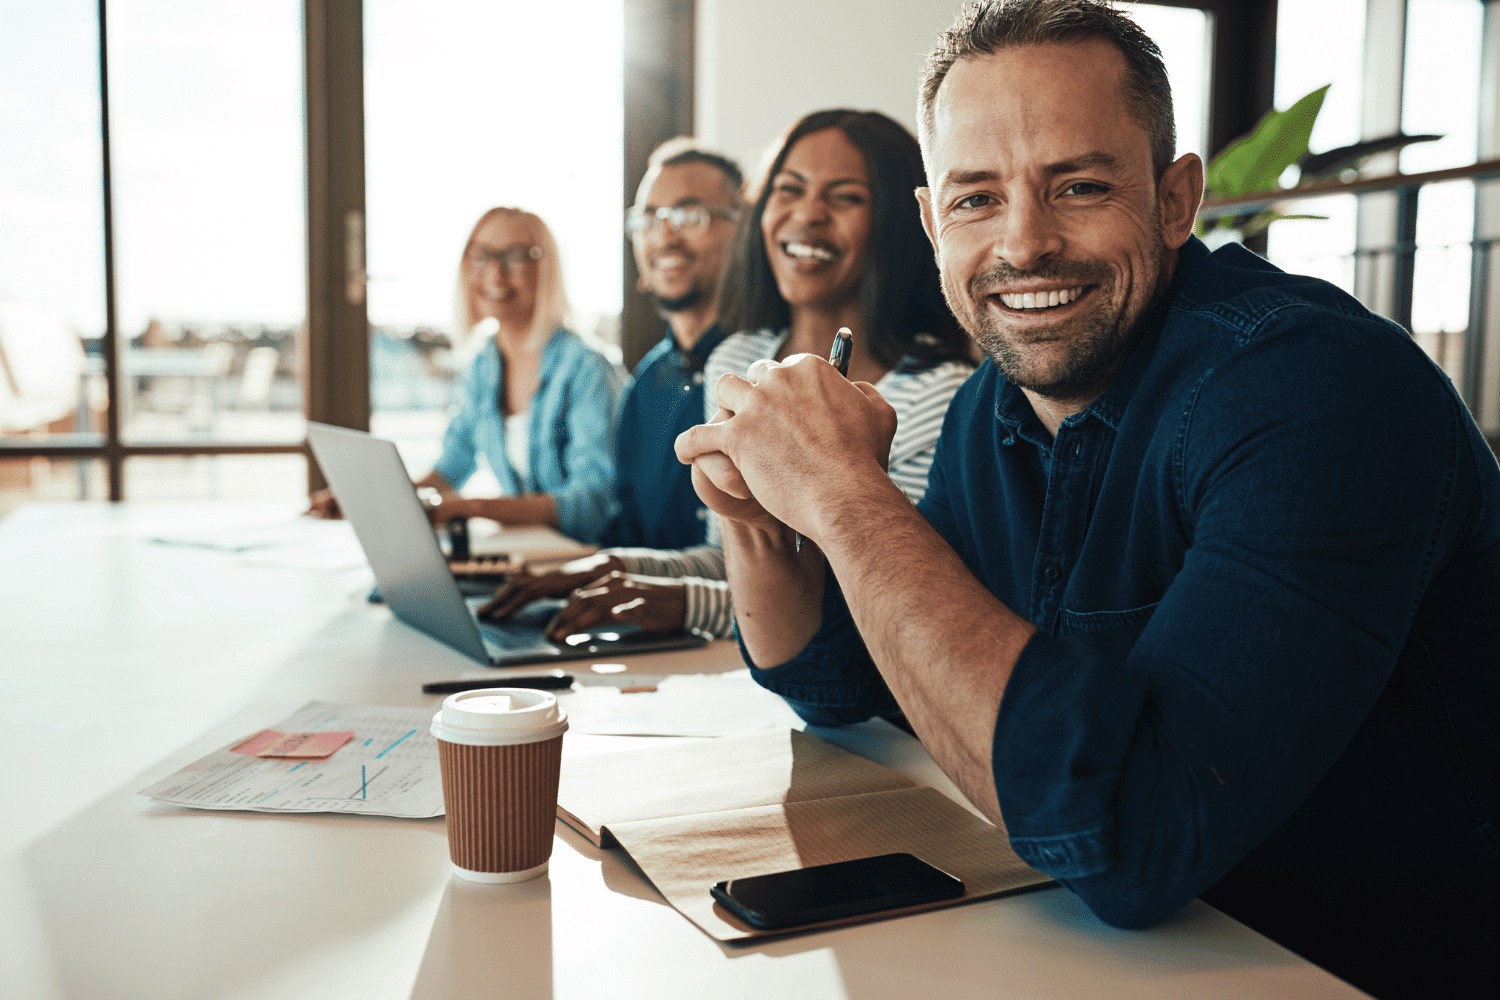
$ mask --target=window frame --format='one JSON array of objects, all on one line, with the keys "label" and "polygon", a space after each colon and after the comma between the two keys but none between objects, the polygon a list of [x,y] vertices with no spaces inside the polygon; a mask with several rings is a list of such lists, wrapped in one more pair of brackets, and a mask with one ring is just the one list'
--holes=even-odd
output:
[{"label": "window frame", "polygon": [[[370,417],[369,328],[365,302],[363,219],[365,211],[363,74],[363,12],[360,0],[304,0],[304,60],[307,272],[305,333],[300,342],[306,419],[367,431]],[[696,13],[695,0],[624,0],[624,210],[629,207],[651,151],[667,138],[693,132]],[[120,433],[120,336],[117,323],[110,139],[107,0],[98,0],[106,328],[102,340],[107,398],[104,435],[69,435],[42,443],[23,438],[0,439],[0,457],[37,457],[104,461],[110,501],[124,500],[124,462],[137,456],[304,454],[308,460],[309,489],[325,485],[306,443],[124,443]],[[1276,0],[1151,0],[1162,5],[1201,9],[1215,18],[1209,108],[1209,146],[1215,150],[1253,126],[1271,105],[1274,83]],[[662,323],[647,299],[635,293],[637,273],[629,242],[623,240],[621,349],[628,369],[661,337]]]}]

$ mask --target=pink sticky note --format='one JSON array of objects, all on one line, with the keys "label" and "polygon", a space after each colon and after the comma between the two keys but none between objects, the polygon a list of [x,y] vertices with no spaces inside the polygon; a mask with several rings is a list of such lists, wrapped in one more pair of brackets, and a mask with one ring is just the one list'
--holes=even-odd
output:
[{"label": "pink sticky note", "polygon": [[323,758],[332,754],[353,737],[354,731],[302,733],[284,733],[272,730],[264,730],[230,748],[230,752],[259,757]]}]

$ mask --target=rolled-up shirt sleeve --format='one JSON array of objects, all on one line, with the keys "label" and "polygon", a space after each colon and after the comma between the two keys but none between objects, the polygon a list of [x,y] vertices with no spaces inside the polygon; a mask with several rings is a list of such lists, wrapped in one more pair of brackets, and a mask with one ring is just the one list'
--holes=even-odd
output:
[{"label": "rolled-up shirt sleeve", "polygon": [[863,643],[832,571],[825,578],[823,618],[819,632],[792,661],[764,669],[756,665],[741,640],[741,653],[757,683],[782,697],[799,716],[813,725],[834,726],[854,723],[900,710]]}]

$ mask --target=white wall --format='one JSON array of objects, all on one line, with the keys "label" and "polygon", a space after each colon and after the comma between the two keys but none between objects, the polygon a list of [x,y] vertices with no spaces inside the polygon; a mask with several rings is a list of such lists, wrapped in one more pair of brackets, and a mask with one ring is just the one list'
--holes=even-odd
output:
[{"label": "white wall", "polygon": [[938,32],[952,23],[962,3],[956,0],[697,0],[695,127],[698,139],[735,157],[750,178],[756,174],[763,151],[795,121],[810,111],[838,107],[882,111],[916,132],[915,108],[918,74]]}]

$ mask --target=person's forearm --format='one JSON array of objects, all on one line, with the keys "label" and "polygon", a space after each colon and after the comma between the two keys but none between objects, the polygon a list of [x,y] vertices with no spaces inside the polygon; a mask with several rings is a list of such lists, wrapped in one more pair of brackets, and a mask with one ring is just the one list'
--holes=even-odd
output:
[{"label": "person's forearm", "polygon": [[725,561],[739,634],[754,665],[766,670],[794,658],[818,631],[821,622],[825,561],[815,545],[805,542],[798,553],[792,531],[784,528],[772,533],[724,519],[722,536]]},{"label": "person's forearm", "polygon": [[441,474],[434,470],[412,484],[418,489],[427,487],[436,488],[443,497],[456,496],[456,492],[450,482]]},{"label": "person's forearm", "polygon": [[473,498],[462,501],[466,517],[482,517],[509,524],[544,524],[554,527],[558,526],[557,509],[552,496],[544,493],[491,498]]},{"label": "person's forearm", "polygon": [[819,536],[868,650],[890,690],[930,754],[977,808],[998,824],[1001,820],[993,773],[993,737],[1000,701],[1014,664],[1035,628],[995,599],[969,571],[957,554],[893,485],[830,510],[819,527]]}]

